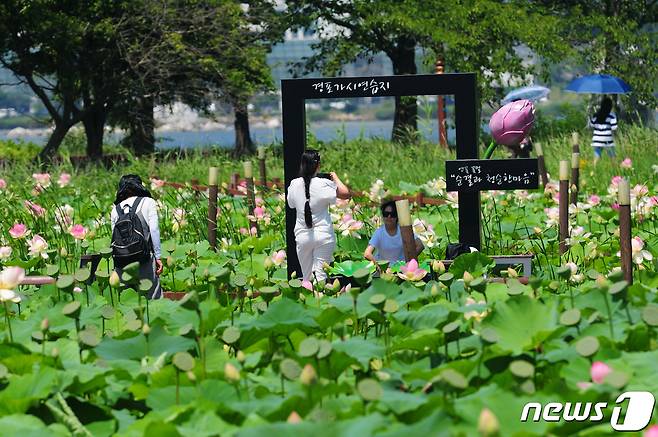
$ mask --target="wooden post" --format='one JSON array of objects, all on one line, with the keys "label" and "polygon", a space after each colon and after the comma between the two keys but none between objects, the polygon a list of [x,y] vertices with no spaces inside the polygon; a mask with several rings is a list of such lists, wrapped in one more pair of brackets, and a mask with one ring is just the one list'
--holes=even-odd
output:
[{"label": "wooden post", "polygon": [[577,202],[577,198],[579,191],[579,178],[580,158],[579,153],[576,152],[572,153],[571,170],[571,180],[572,178],[570,203],[575,205]]},{"label": "wooden post", "polygon": [[239,183],[240,175],[239,173],[234,173],[231,175],[230,188],[236,190],[237,188]]},{"label": "wooden post", "polygon": [[546,169],[545,164],[545,160],[542,148],[541,143],[537,142],[534,146],[536,151],[538,162],[538,167],[542,183],[544,187],[548,184],[548,178]]},{"label": "wooden post", "polygon": [[406,263],[408,262],[416,257],[415,250],[415,244],[409,207],[409,200],[404,199],[396,201],[396,208],[398,216],[398,222],[400,229],[401,236],[403,244],[403,249]]},{"label": "wooden post", "polygon": [[212,250],[216,250],[217,240],[217,210],[218,188],[218,167],[209,167],[208,186],[209,190],[208,207],[208,241]]},{"label": "wooden post", "polygon": [[624,278],[629,284],[633,284],[633,268],[632,257],[631,234],[631,222],[630,199],[630,184],[628,180],[623,179],[619,182],[618,189],[620,244],[621,250],[621,267],[624,274]]},{"label": "wooden post", "polygon": [[260,176],[260,186],[267,188],[266,166],[265,149],[263,146],[259,146],[258,149],[259,170]]},{"label": "wooden post", "polygon": [[579,146],[579,136],[578,132],[572,132],[572,153],[580,153]]},{"label": "wooden post", "polygon": [[[442,95],[437,95],[437,108],[438,130],[438,134],[439,144],[444,148],[448,148],[447,135],[446,130],[444,98]],[[436,63],[436,74],[444,74],[444,66],[443,59],[439,58]]]},{"label": "wooden post", "polygon": [[[246,198],[249,215],[254,216],[255,202],[255,196],[254,185],[252,161],[244,161],[244,174],[246,182],[247,194]],[[257,229],[257,224],[255,220],[249,220],[249,232],[251,235],[251,229],[255,227]]]},{"label": "wooden post", "polygon": [[569,169],[570,165],[569,161],[564,160],[560,161],[559,176],[559,247],[560,255],[564,254],[568,249],[566,241],[569,236]]}]

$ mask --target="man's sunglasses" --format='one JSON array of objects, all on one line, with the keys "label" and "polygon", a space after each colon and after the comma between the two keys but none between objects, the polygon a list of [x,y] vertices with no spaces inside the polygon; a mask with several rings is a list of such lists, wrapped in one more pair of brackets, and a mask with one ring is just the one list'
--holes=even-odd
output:
[{"label": "man's sunglasses", "polygon": [[390,217],[397,218],[397,213],[394,211],[383,211],[382,215],[384,216],[382,217]]}]

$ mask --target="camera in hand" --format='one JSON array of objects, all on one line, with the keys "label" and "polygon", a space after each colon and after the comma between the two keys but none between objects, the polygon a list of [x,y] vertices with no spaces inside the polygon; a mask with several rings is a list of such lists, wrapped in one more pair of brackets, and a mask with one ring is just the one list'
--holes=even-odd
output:
[{"label": "camera in hand", "polygon": [[329,173],[317,173],[317,177],[326,179],[331,180],[332,180],[331,174]]}]

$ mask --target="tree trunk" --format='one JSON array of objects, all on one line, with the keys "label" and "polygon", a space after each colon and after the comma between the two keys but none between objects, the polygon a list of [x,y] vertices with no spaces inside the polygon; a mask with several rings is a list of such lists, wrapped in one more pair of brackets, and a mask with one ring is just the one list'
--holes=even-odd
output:
[{"label": "tree trunk", "polygon": [[[415,135],[417,131],[417,118],[418,114],[417,109],[416,96],[395,96],[395,112],[392,133],[392,141],[398,141],[409,138],[409,134]],[[416,74],[417,70],[415,60],[415,43],[411,40],[401,41],[394,53],[389,55],[393,64],[393,71],[395,75],[412,74]]]},{"label": "tree trunk", "polygon": [[234,105],[234,113],[235,117],[234,121],[235,139],[235,146],[234,155],[238,157],[255,152],[254,151],[253,143],[250,136],[249,122],[247,104],[246,103],[239,103]]},{"label": "tree trunk", "polygon": [[107,114],[102,108],[89,108],[88,112],[82,120],[85,130],[87,141],[86,149],[87,157],[93,160],[101,160],[103,153],[103,140],[105,123]]},{"label": "tree trunk", "polygon": [[70,128],[72,126],[64,122],[56,125],[54,130],[49,138],[47,143],[38,155],[36,159],[39,162],[45,165],[50,164],[54,159],[58,149]]},{"label": "tree trunk", "polygon": [[154,100],[150,97],[137,98],[134,114],[129,123],[129,133],[124,142],[137,156],[141,155],[150,154],[155,152],[155,142],[154,127],[155,125],[153,112],[154,108]]}]

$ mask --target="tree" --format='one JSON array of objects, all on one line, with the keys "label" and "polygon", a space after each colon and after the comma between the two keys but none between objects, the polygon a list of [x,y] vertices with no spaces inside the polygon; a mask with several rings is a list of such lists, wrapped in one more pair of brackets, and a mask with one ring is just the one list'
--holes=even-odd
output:
[{"label": "tree", "polygon": [[[416,50],[423,47],[435,59],[440,56],[445,62],[447,71],[478,73],[481,96],[491,98],[500,95],[503,81],[510,77],[527,78],[530,74],[540,72],[539,65],[524,57],[519,48],[524,45],[539,50],[552,60],[570,49],[552,36],[559,22],[551,16],[546,17],[538,7],[530,8],[527,2],[517,1],[501,2],[490,0],[466,1],[446,0],[356,0],[349,2],[338,0],[292,0],[287,3],[297,20],[297,25],[317,28],[319,35],[332,35],[322,39],[316,47],[317,53],[305,61],[306,71],[321,70],[328,74],[338,74],[343,65],[360,57],[369,57],[383,51],[392,62],[394,74],[417,74]],[[399,140],[407,130],[416,130],[417,111],[415,98],[405,99],[397,98],[392,137]],[[497,83],[498,90],[491,87]]]},{"label": "tree", "polygon": [[632,109],[625,114],[630,119],[641,118],[644,123],[653,122],[650,109],[656,107],[658,100],[654,94],[658,72],[658,40],[656,31],[658,27],[658,0],[567,0],[552,1],[543,0],[536,2],[550,9],[551,13],[561,17],[563,25],[559,36],[575,48],[571,61],[584,66],[587,72],[596,72],[607,73],[621,77],[634,89],[627,99],[628,106]]}]

